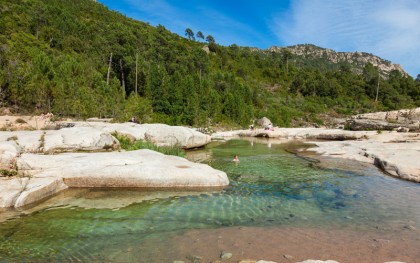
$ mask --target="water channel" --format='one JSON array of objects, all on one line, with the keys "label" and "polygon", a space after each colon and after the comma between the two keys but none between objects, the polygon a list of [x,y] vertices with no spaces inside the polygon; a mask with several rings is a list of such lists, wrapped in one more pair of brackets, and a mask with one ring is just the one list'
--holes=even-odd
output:
[{"label": "water channel", "polygon": [[[274,232],[283,229],[327,231],[337,230],[355,233],[377,233],[406,238],[405,233],[417,234],[420,227],[420,185],[396,179],[384,174],[373,166],[337,160],[330,162],[327,167],[318,165],[315,161],[297,156],[286,150],[296,147],[296,143],[282,143],[248,140],[233,140],[226,142],[215,142],[202,149],[189,152],[188,158],[206,163],[227,173],[231,182],[230,186],[223,189],[176,190],[102,189],[73,189],[62,192],[42,203],[23,211],[5,211],[0,226],[0,262],[171,262],[175,260],[194,261],[193,255],[202,251],[218,251],[224,247],[217,243],[223,232],[235,235],[233,229],[260,229]],[[202,244],[194,251],[194,244],[205,231],[214,231],[216,236]],[[237,247],[244,250],[239,237],[232,237],[231,249]],[[235,154],[239,155],[240,163],[234,164],[231,160]],[[219,255],[214,255],[204,260],[216,260]],[[415,245],[419,239],[407,240]],[[411,253],[407,258],[413,257]]]}]

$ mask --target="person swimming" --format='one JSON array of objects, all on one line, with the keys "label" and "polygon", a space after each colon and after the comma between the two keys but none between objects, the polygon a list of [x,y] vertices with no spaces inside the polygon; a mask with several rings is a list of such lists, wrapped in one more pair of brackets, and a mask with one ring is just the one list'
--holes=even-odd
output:
[{"label": "person swimming", "polygon": [[239,155],[234,155],[234,157],[232,161],[238,163],[236,162],[240,162],[238,156]]}]

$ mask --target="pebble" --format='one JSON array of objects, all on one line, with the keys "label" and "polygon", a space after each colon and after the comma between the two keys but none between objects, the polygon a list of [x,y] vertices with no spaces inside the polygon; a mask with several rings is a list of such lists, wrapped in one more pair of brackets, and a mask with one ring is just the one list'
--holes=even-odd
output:
[{"label": "pebble", "polygon": [[301,263],[339,263],[339,262],[332,260],[328,260],[324,261],[320,260],[314,260],[311,259],[307,260],[300,262],[297,263]]},{"label": "pebble", "polygon": [[220,257],[222,260],[229,259],[232,257],[232,253],[226,252],[223,251],[220,256]]},{"label": "pebble", "polygon": [[416,230],[416,227],[411,225],[406,225],[405,224],[404,229],[412,230]]},{"label": "pebble", "polygon": [[192,256],[186,257],[193,263],[201,263],[202,261],[202,257],[194,255],[190,255]]},{"label": "pebble", "polygon": [[290,255],[286,254],[282,256],[286,259],[293,259],[294,257]]}]

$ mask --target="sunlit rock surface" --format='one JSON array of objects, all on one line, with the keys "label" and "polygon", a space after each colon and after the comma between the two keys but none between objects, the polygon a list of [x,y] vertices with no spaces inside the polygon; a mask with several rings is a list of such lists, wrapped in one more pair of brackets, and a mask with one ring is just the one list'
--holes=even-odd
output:
[{"label": "sunlit rock surface", "polygon": [[122,123],[89,122],[76,122],[75,126],[83,126],[92,127],[110,133],[117,133],[129,136],[137,140],[147,140],[159,146],[178,146],[187,149],[201,147],[207,144],[211,141],[211,137],[207,135],[190,128],[179,126],[171,126],[164,124],[150,124]]},{"label": "sunlit rock surface", "polygon": [[114,187],[159,188],[198,188],[227,186],[229,182],[226,173],[216,170],[205,164],[194,163],[180,157],[166,155],[149,150],[139,150],[126,152],[78,153],[66,153],[54,155],[24,154],[17,160],[17,167],[22,178],[3,178],[0,182],[0,206],[5,207],[21,207],[35,202],[52,195],[68,187]]}]

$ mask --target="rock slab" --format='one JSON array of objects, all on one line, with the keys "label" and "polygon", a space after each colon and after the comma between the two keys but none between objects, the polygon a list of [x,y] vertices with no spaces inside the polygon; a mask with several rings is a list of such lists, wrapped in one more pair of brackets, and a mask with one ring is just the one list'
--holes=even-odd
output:
[{"label": "rock slab", "polygon": [[149,150],[139,150],[127,152],[72,153],[66,153],[55,155],[43,155],[27,153],[21,155],[16,164],[19,172],[26,177],[0,178],[0,207],[21,207],[41,200],[69,187],[119,187],[178,188],[183,187],[194,188],[223,187],[228,185],[229,181],[226,173],[216,170],[205,164],[194,163],[180,157],[166,155]]}]

